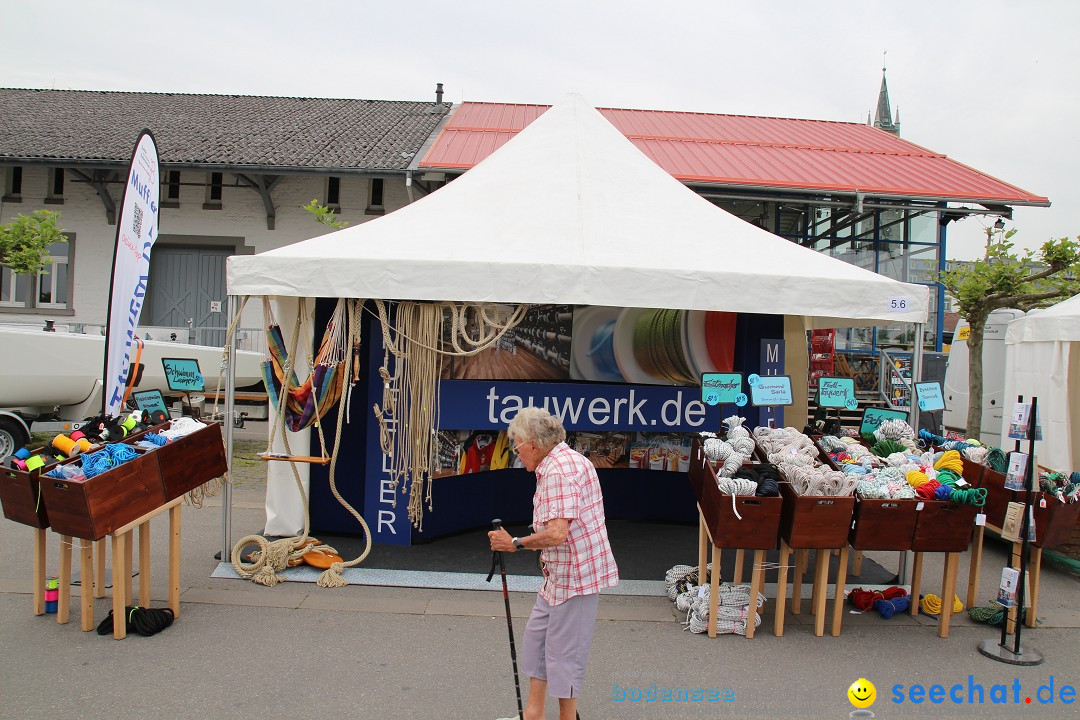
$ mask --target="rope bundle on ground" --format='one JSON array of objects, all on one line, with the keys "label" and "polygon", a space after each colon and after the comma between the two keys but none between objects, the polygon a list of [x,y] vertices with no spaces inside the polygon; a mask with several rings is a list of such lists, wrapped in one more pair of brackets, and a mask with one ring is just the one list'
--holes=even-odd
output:
[{"label": "rope bundle on ground", "polygon": [[[930,615],[937,615],[941,613],[942,609],[942,598],[934,594],[927,594],[920,599],[920,607],[923,612]],[[959,597],[954,595],[952,611],[956,613],[963,611],[964,607]]]},{"label": "rope bundle on ground", "polygon": [[851,591],[848,597],[849,602],[862,612],[872,609],[878,611],[882,619],[890,619],[895,613],[906,611],[910,606],[910,600],[906,590],[893,586],[881,591],[872,591],[855,588]]}]

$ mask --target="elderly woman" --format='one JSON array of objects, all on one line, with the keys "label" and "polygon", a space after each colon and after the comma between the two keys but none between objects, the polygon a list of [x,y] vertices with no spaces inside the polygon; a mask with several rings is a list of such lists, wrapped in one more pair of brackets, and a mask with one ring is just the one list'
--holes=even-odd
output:
[{"label": "elderly woman", "polygon": [[529,407],[521,409],[509,424],[508,433],[525,468],[536,473],[537,483],[533,501],[533,534],[512,538],[503,528],[489,533],[490,545],[494,551],[540,550],[544,568],[544,579],[524,633],[520,667],[530,679],[529,699],[524,712],[525,720],[538,720],[544,717],[545,694],[559,699],[561,720],[574,720],[593,635],[600,590],[618,584],[618,571],[607,536],[602,493],[593,464],[565,443],[566,434],[559,420],[545,410]]}]

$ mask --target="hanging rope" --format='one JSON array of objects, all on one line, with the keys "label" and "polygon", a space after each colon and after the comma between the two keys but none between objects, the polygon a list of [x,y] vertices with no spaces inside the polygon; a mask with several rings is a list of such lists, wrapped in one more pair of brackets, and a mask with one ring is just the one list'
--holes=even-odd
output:
[{"label": "hanging rope", "polygon": [[[380,448],[389,458],[388,471],[395,488],[409,495],[408,516],[413,526],[421,530],[424,509],[432,510],[431,475],[438,447],[436,431],[439,417],[439,382],[442,356],[467,357],[496,345],[506,332],[518,325],[529,307],[521,304],[507,314],[494,304],[400,302],[395,305],[393,323],[386,303],[375,299],[385,349],[382,367],[379,372],[384,384],[382,402],[374,405],[373,409],[380,427]],[[451,319],[450,350],[442,349],[446,317]],[[470,314],[476,319],[477,329],[475,338],[468,331]]]},{"label": "hanging rope", "polygon": [[[295,462],[289,463],[303,506],[304,527],[301,535],[270,541],[258,534],[242,537],[232,548],[231,560],[235,570],[241,577],[271,587],[285,579],[276,575],[300,557],[313,549],[308,542],[310,525],[308,498]],[[365,550],[357,559],[348,563],[335,563],[321,575],[317,582],[321,587],[334,587],[347,584],[340,575],[344,567],[359,564],[370,551],[371,543],[369,529],[362,517],[338,494],[334,478],[334,470],[339,450],[346,402],[340,399],[337,433],[331,457],[331,487],[336,498],[358,521],[363,529],[366,541]],[[284,373],[275,420],[267,449],[272,446],[287,410],[287,400],[295,375],[287,369]],[[348,314],[347,329],[348,347],[356,347],[360,340],[358,300],[348,300],[354,308]],[[307,311],[303,298],[298,303],[298,315],[292,336],[288,359],[296,357],[300,328]],[[351,377],[350,372],[355,352],[344,352],[345,367],[341,377]],[[288,458],[293,456],[288,432],[282,431],[282,439]],[[250,562],[244,562],[242,555],[243,549],[254,544],[258,549],[251,554]],[[317,398],[313,393],[314,415],[320,418],[326,411],[319,408]],[[319,439],[325,453],[321,423],[316,423]],[[330,554],[333,548],[322,547],[323,554]]]}]

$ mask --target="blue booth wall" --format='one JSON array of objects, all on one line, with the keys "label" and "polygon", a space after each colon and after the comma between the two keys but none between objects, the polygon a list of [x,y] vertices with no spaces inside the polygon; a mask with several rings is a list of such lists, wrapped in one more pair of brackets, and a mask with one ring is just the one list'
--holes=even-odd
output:
[{"label": "blue booth wall", "polygon": [[[379,426],[371,407],[382,402],[382,383],[377,371],[384,356],[378,321],[365,311],[362,321],[361,379],[352,390],[349,421],[342,430],[341,448],[335,473],[338,491],[365,517],[376,543],[408,544],[487,527],[496,516],[508,523],[523,524],[530,522],[535,476],[521,468],[435,478],[432,485],[433,511],[425,508],[422,532],[411,527],[407,516],[408,494],[392,489],[378,441]],[[473,423],[460,429],[506,428],[498,411],[492,423],[490,389],[497,386],[500,399],[506,396],[504,389],[538,398],[582,396],[611,398],[634,391],[636,399],[646,398],[654,412],[644,425],[612,422],[611,415],[595,414],[606,422],[589,423],[588,404],[575,422],[565,422],[569,429],[678,431],[719,430],[721,418],[736,413],[746,418],[746,426],[755,427],[772,419],[777,426],[783,425],[783,408],[738,407],[731,405],[707,408],[705,416],[690,415],[695,425],[670,426],[657,411],[668,401],[673,415],[676,396],[683,411],[687,402],[701,399],[698,387],[619,385],[603,383],[531,383],[496,381],[443,381],[442,426],[448,429],[459,429],[454,423],[455,408],[448,405],[472,397],[474,402],[459,414]],[[685,473],[629,469],[600,469],[598,473],[605,499],[605,511],[609,519],[694,522],[697,517],[695,500]],[[738,314],[733,369],[744,374],[774,375],[783,373],[783,316],[756,314]],[[353,535],[361,533],[360,525],[334,498],[329,487],[329,466],[311,465],[310,504],[312,532]],[[335,301],[321,298],[317,303],[315,327],[325,327]],[[328,446],[332,446],[337,417],[336,408],[328,413],[322,424]],[[313,429],[311,455],[320,451],[317,434]],[[487,422],[476,424],[483,414]]]}]

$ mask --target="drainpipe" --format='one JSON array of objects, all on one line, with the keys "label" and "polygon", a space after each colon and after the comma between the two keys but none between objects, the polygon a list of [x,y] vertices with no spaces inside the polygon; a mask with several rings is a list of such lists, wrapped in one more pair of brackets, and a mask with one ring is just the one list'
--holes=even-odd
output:
[{"label": "drainpipe", "polygon": [[412,189],[412,182],[413,170],[407,170],[406,172],[405,185],[408,197],[409,204],[411,204],[414,200]]}]

